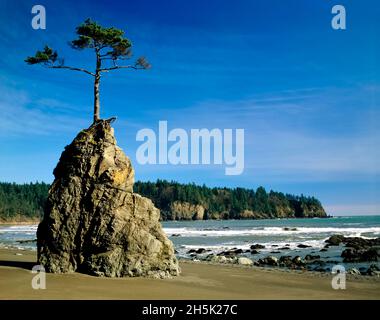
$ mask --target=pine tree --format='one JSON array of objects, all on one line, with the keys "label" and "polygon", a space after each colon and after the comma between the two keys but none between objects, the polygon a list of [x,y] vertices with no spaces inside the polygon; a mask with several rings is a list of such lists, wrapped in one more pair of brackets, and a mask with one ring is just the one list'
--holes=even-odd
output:
[{"label": "pine tree", "polygon": [[134,64],[124,65],[119,65],[119,61],[130,59],[132,55],[131,47],[132,47],[130,40],[124,37],[124,31],[112,27],[108,28],[103,27],[90,19],[88,19],[76,28],[78,38],[71,41],[70,44],[72,48],[77,50],[92,49],[95,54],[95,68],[93,72],[83,68],[73,67],[65,65],[63,58],[58,58],[58,52],[46,45],[42,51],[37,51],[35,55],[26,58],[25,62],[31,65],[39,64],[48,68],[59,69],[65,69],[82,72],[92,76],[94,79],[94,113],[93,117],[94,123],[100,120],[100,82],[102,73],[118,69],[147,69],[151,67],[144,57],[138,58]]}]

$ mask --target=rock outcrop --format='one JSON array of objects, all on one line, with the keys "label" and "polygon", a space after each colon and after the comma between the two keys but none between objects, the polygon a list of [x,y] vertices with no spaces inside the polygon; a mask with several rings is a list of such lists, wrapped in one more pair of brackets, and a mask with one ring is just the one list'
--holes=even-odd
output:
[{"label": "rock outcrop", "polygon": [[113,129],[108,121],[100,121],[87,129],[80,132],[70,145],[66,147],[54,172],[55,179],[50,189],[43,220],[40,224],[37,232],[38,262],[43,265],[48,272],[61,273],[77,271],[98,276],[116,277],[129,276],[146,276],[162,278],[180,274],[172,243],[165,235],[159,222],[160,213],[150,200],[133,192],[134,172],[130,160],[116,144]]},{"label": "rock outcrop", "polygon": [[170,208],[171,214],[171,219],[174,220],[203,220],[204,218],[205,208],[201,205],[196,205],[185,202],[176,201],[171,204]]}]

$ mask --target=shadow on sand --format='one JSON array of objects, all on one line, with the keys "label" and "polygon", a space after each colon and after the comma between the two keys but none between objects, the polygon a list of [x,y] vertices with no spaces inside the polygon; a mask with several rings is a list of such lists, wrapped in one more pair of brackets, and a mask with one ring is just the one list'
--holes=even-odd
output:
[{"label": "shadow on sand", "polygon": [[33,266],[36,265],[36,262],[30,262],[16,261],[12,261],[0,260],[0,266],[3,266],[20,268],[30,270],[28,271],[32,270]]}]

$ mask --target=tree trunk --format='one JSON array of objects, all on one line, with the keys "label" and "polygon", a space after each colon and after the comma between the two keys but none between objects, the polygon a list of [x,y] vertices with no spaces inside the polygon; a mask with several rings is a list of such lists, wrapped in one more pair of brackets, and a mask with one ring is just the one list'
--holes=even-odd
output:
[{"label": "tree trunk", "polygon": [[95,75],[94,88],[94,122],[97,122],[100,118],[100,108],[99,93],[100,75],[98,74]]},{"label": "tree trunk", "polygon": [[96,50],[96,57],[97,59],[96,64],[96,68],[94,84],[94,123],[100,120],[100,101],[99,92],[100,78],[100,74],[101,62],[99,50]]}]

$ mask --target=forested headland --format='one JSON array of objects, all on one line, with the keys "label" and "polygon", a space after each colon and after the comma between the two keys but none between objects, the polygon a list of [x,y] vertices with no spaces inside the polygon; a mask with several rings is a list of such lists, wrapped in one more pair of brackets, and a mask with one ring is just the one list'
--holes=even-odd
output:
[{"label": "forested headland", "polygon": [[[295,218],[326,217],[326,213],[320,201],[315,198],[302,195],[294,195],[271,191],[267,192],[262,186],[256,189],[234,188],[211,188],[204,185],[200,186],[193,184],[184,184],[162,180],[154,182],[143,182],[139,181],[134,184],[134,192],[138,193],[151,199],[155,205],[161,210],[161,220],[196,220],[219,219],[254,219],[277,218]],[[0,186],[0,221],[37,220],[42,216],[50,185],[42,182],[23,184],[8,183],[2,182]]]}]

